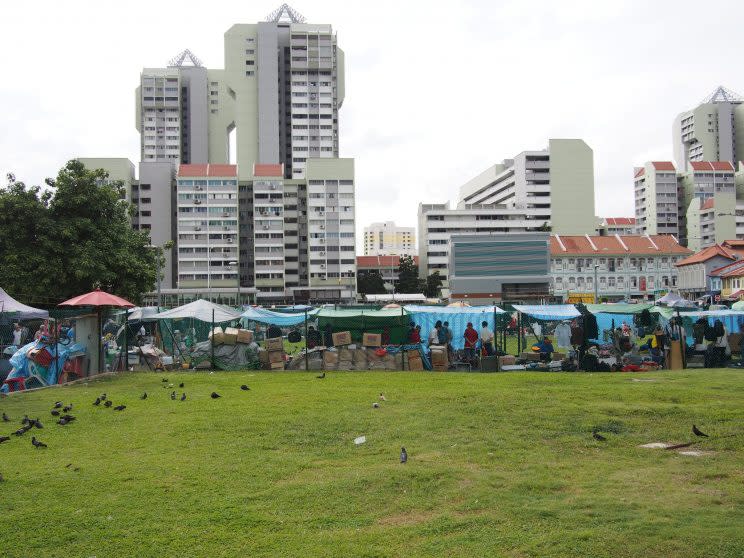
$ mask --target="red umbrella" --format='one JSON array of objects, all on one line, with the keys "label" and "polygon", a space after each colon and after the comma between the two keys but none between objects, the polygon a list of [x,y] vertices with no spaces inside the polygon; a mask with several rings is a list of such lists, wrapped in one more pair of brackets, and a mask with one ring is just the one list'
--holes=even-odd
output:
[{"label": "red umbrella", "polygon": [[73,298],[59,304],[59,306],[110,306],[128,308],[133,308],[135,305],[124,299],[115,295],[104,292],[97,288],[96,290]]},{"label": "red umbrella", "polygon": [[[129,308],[133,308],[135,305],[125,299],[112,294],[107,293],[97,288],[96,290],[73,298],[59,304],[59,306],[93,306],[98,307],[107,306]],[[100,370],[101,348],[101,314],[99,308],[98,315],[98,350],[99,368]]]}]

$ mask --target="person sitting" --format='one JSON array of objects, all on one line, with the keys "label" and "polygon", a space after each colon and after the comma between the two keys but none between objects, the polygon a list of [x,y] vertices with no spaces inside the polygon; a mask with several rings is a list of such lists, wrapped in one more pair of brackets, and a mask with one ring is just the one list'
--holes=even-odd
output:
[{"label": "person sitting", "polygon": [[550,361],[554,350],[552,343],[549,337],[545,336],[537,345],[536,343],[537,350],[540,354],[540,361]]},{"label": "person sitting", "polygon": [[309,326],[307,336],[307,348],[312,349],[316,347],[322,343],[322,339],[320,333],[313,326]]},{"label": "person sitting", "polygon": [[276,325],[273,324],[268,327],[266,336],[270,339],[273,338],[278,338],[282,337],[282,332],[280,328]]},{"label": "person sitting", "polygon": [[475,350],[479,337],[478,333],[473,327],[472,323],[468,322],[463,336],[465,340],[464,348],[464,352],[467,359],[471,361],[475,359]]},{"label": "person sitting", "polygon": [[408,333],[408,342],[411,344],[421,344],[420,331],[420,326],[416,326],[412,321]]}]

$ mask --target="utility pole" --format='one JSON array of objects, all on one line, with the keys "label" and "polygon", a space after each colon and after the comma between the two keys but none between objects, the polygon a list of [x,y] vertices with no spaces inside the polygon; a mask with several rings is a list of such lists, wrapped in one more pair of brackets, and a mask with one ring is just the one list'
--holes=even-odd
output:
[{"label": "utility pole", "polygon": [[598,271],[599,265],[595,263],[594,268],[594,300],[595,304],[598,304]]}]

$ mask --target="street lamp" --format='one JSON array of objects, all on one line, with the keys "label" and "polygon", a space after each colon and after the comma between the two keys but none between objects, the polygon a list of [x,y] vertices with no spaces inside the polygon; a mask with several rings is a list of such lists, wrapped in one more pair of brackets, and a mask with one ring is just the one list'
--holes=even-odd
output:
[{"label": "street lamp", "polygon": [[598,302],[598,279],[597,277],[599,265],[595,263],[594,268],[594,301],[596,305]]}]

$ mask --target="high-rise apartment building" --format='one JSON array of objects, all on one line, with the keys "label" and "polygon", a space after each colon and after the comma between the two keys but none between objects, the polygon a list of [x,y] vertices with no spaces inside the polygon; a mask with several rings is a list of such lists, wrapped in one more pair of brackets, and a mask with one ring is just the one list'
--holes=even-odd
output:
[{"label": "high-rise apartment building", "polygon": [[634,169],[634,188],[636,229],[639,234],[655,235],[660,234],[668,234],[679,237],[680,231],[680,213],[684,213],[680,207],[676,167],[670,161],[653,161]]},{"label": "high-rise apartment building", "polygon": [[680,114],[676,117],[673,128],[674,155],[679,171],[687,170],[689,162],[710,161],[726,161],[735,163],[744,159],[744,99],[737,94],[719,85],[715,91],[695,108]]},{"label": "high-rise apartment building", "polygon": [[364,256],[407,255],[413,256],[416,255],[416,250],[415,229],[412,227],[397,227],[393,221],[374,223],[364,228]]},{"label": "high-rise apartment building", "polygon": [[356,292],[354,160],[339,158],[338,111],[344,100],[344,58],[331,25],[306,23],[302,16],[284,4],[261,23],[233,25],[224,35],[225,52],[224,69],[207,69],[191,51],[183,51],[164,68],[144,68],[136,94],[136,125],[141,137],[140,183],[132,185],[132,199],[137,208],[136,226],[150,231],[153,245],[160,246],[173,239],[175,247],[167,252],[163,295],[179,295],[178,301],[218,293],[223,300],[230,299],[230,291],[245,302],[247,292],[263,303],[351,300]]},{"label": "high-rise apartment building", "polygon": [[442,275],[444,288],[448,288],[448,273],[450,257],[450,239],[453,234],[491,234],[495,233],[552,231],[558,234],[595,234],[597,226],[594,207],[594,184],[593,153],[590,147],[580,139],[550,139],[548,149],[541,151],[526,151],[489,168],[460,188],[460,199],[455,209],[450,209],[449,204],[420,204],[418,214],[419,273],[423,278],[437,270]]}]

